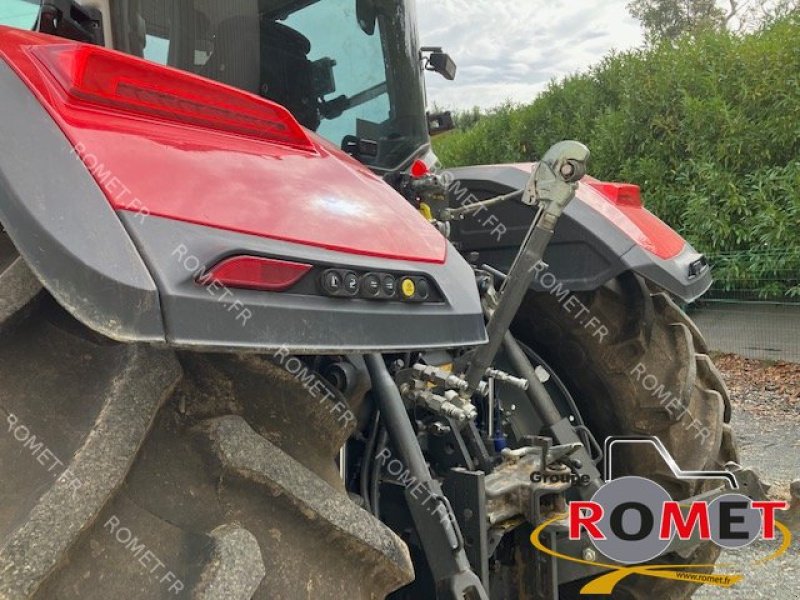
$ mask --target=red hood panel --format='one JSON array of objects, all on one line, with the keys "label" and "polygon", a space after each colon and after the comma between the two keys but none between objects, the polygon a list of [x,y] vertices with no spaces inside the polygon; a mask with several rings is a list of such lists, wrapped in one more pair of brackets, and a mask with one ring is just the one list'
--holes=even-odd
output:
[{"label": "red hood panel", "polygon": [[[679,234],[644,207],[621,203],[616,203],[592,185],[598,181],[587,176],[579,185],[575,200],[583,202],[602,215],[643,249],[665,260],[677,256],[683,249],[686,243]],[[532,172],[535,163],[520,163],[506,166],[513,166],[528,173]]]},{"label": "red hood panel", "polygon": [[69,139],[115,208],[349,253],[443,264],[446,257],[446,241],[409,203],[365,167],[315,141],[311,151],[191,125],[140,117],[72,101],[49,73],[25,49],[45,43],[65,44],[63,39],[0,27],[0,53],[36,94]]}]

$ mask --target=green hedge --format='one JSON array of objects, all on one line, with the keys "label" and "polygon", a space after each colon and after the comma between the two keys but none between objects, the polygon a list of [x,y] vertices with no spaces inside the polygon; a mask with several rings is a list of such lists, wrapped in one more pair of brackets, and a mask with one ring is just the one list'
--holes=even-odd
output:
[{"label": "green hedge", "polygon": [[452,132],[435,140],[434,148],[445,166],[536,160],[553,142],[569,138],[584,141],[592,151],[591,173],[604,179],[641,184],[647,206],[710,256],[739,257],[722,265],[716,275],[725,290],[745,285],[769,298],[799,296],[800,292],[800,17],[796,14],[761,31],[743,37],[719,32],[700,33],[671,44],[609,56],[588,72],[554,83],[528,106],[505,105],[488,113],[466,130]]}]

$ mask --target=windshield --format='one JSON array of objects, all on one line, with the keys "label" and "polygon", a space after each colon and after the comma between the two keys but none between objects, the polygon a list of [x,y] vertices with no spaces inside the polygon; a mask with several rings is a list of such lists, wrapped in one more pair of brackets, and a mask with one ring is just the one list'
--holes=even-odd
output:
[{"label": "windshield", "polygon": [[378,170],[397,169],[428,144],[427,126],[413,0],[233,0],[127,0],[114,16],[116,45],[119,49],[210,78],[274,100],[289,109],[302,125],[355,154],[359,159]]}]

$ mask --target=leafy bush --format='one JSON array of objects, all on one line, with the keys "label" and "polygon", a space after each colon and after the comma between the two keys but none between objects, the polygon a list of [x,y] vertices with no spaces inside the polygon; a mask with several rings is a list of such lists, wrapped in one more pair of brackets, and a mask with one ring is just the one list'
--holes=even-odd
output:
[{"label": "leafy bush", "polygon": [[536,160],[553,143],[562,139],[579,139],[592,149],[592,173],[603,179],[639,183],[649,208],[710,256],[724,255],[715,274],[723,289],[745,284],[765,298],[800,294],[800,57],[800,15],[794,14],[760,31],[743,36],[709,31],[651,48],[610,55],[588,72],[554,82],[530,106],[503,106],[473,122],[468,130],[453,132],[435,140],[435,149],[445,166]]}]

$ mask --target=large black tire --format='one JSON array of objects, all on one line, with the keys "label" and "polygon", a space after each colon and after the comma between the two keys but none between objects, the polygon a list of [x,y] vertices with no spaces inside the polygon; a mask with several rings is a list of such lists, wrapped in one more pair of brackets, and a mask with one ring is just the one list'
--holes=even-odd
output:
[{"label": "large black tire", "polygon": [[145,345],[114,343],[87,330],[59,307],[41,287],[0,231],[0,407],[4,426],[0,438],[0,598],[94,599],[129,598],[382,598],[414,577],[406,546],[386,527],[349,500],[333,460],[351,432],[337,412],[311,397],[299,380],[266,359],[255,356],[182,354]]},{"label": "large black tire", "polygon": [[[736,447],[730,425],[730,400],[725,384],[709,357],[706,343],[694,324],[666,293],[648,288],[638,277],[628,273],[595,292],[580,295],[579,299],[589,311],[582,311],[574,301],[567,305],[551,294],[530,294],[520,311],[514,330],[518,337],[532,347],[566,384],[588,426],[600,443],[609,435],[656,435],[662,440],[681,467],[688,470],[718,469],[728,462],[737,460]],[[639,450],[614,456],[614,477],[637,474],[657,480],[675,499],[687,498],[714,483],[676,480],[655,452]],[[614,598],[640,600],[655,598],[662,600],[680,600],[691,597],[696,585],[636,576],[627,579],[616,588]],[[666,557],[682,564],[709,564],[715,562],[719,552],[714,544],[705,544],[688,557]]]}]

